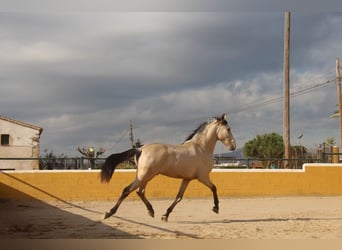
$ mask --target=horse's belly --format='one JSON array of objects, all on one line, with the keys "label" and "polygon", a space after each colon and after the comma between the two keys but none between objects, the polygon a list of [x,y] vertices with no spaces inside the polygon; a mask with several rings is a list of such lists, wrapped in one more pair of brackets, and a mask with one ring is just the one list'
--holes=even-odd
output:
[{"label": "horse's belly", "polygon": [[161,174],[171,177],[176,178],[189,179],[193,179],[197,178],[197,173],[198,168],[190,165],[184,165],[186,166],[178,165],[167,165],[169,166],[165,166],[160,173]]}]

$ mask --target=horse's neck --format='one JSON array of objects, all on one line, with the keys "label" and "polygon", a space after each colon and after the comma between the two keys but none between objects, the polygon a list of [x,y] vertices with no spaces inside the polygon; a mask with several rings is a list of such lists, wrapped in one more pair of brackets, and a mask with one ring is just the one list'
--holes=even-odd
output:
[{"label": "horse's neck", "polygon": [[201,133],[202,134],[197,136],[192,140],[194,144],[195,143],[199,144],[205,151],[211,154],[213,154],[217,140],[216,131],[216,126],[210,126]]}]

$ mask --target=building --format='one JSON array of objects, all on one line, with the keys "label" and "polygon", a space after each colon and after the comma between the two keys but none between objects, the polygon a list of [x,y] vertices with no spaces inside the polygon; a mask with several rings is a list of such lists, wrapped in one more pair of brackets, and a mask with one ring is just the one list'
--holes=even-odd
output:
[{"label": "building", "polygon": [[[39,159],[38,161],[40,147],[39,149],[40,136],[43,130],[43,128],[20,121],[6,117],[0,115],[0,135],[1,139],[0,148],[0,169],[30,170],[35,169],[39,169]],[[32,160],[26,159],[12,159],[15,158],[37,158]]]}]

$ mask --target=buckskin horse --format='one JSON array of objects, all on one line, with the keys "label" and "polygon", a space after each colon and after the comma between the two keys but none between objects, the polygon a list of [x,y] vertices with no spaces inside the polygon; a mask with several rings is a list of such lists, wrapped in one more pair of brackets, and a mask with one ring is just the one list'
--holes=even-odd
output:
[{"label": "buckskin horse", "polygon": [[174,144],[161,144],[159,143],[147,144],[139,148],[135,148],[116,154],[112,154],[107,158],[101,168],[101,182],[109,182],[117,165],[122,162],[133,158],[137,167],[137,172],[135,180],[129,185],[123,189],[122,193],[117,202],[110,211],[105,213],[103,219],[106,219],[115,214],[123,200],[132,192],[137,189],[137,193],[146,206],[150,216],[154,217],[154,211],[152,206],[145,196],[145,190],[146,186],[151,179],[159,174],[175,178],[180,178],[182,181],[176,198],[162,217],[162,220],[167,221],[170,214],[174,208],[182,199],[184,193],[190,181],[196,179],[209,188],[213,192],[214,206],[212,210],[217,214],[219,211],[219,202],[216,187],[210,179],[209,175],[213,167],[213,155],[216,143],[219,140],[225,145],[227,149],[233,151],[237,147],[229,125],[228,125],[226,113],[219,117],[215,117],[208,121],[203,123],[190,134],[182,144],[172,145]]}]

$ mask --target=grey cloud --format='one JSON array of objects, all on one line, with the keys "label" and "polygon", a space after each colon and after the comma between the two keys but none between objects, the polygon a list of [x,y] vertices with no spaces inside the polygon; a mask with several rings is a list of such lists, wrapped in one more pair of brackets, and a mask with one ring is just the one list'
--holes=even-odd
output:
[{"label": "grey cloud", "polygon": [[[156,13],[4,13],[0,14],[1,39],[0,78],[2,82],[0,96],[0,107],[11,107],[1,110],[1,114],[45,127],[42,137],[42,146],[60,151],[73,151],[75,145],[92,143],[112,147],[126,130],[130,119],[135,122],[137,136],[147,142],[155,141],[180,142],[198,124],[209,117],[225,112],[231,113],[231,124],[238,138],[239,147],[257,133],[265,133],[271,131],[282,133],[282,103],[277,103],[256,108],[257,103],[282,95],[283,39],[283,12]],[[327,80],[336,56],[342,51],[339,27],[342,22],[340,15],[335,13],[292,13],[291,46],[292,87],[310,83],[301,79],[322,74],[322,81]],[[321,99],[318,103],[305,96],[294,100],[293,124],[295,131],[305,127],[308,132],[319,128],[313,125],[331,105],[330,89],[320,92]],[[116,145],[115,150],[123,149],[128,146],[127,138]],[[321,137],[327,136],[324,131],[316,134]],[[308,144],[315,140],[306,138]],[[329,121],[332,129],[336,126]],[[324,120],[320,120],[319,125],[324,124]]]}]

